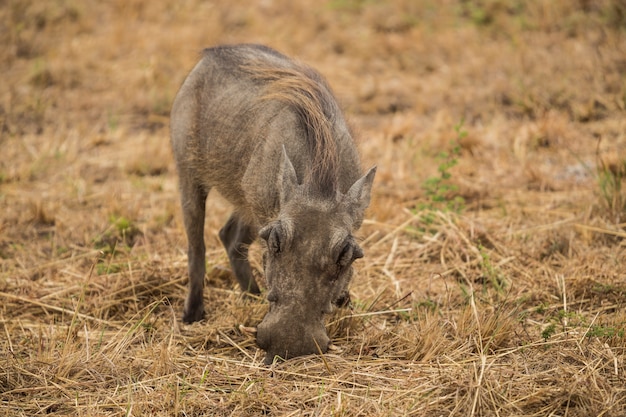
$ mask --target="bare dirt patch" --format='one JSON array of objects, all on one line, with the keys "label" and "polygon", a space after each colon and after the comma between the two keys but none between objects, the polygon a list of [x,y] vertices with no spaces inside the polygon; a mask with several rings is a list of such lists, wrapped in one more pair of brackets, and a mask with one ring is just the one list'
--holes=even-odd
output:
[{"label": "bare dirt patch", "polygon": [[[0,414],[13,416],[50,415],[303,415],[624,416],[626,409],[626,6],[622,0],[584,1],[328,1],[201,2],[123,1],[7,1],[0,8],[0,69],[0,301]],[[357,132],[364,166],[378,165],[373,202],[359,237],[367,256],[357,262],[350,309],[338,310],[327,322],[329,334],[342,351],[262,366],[263,354],[237,326],[256,326],[268,308],[263,299],[241,298],[216,233],[228,217],[228,205],[217,196],[209,197],[206,235],[208,264],[205,321],[187,326],[180,322],[186,282],[186,246],[168,137],[168,110],[179,86],[203,47],[234,42],[265,43],[314,66],[329,79]],[[252,247],[253,265],[260,272],[260,249]]]}]

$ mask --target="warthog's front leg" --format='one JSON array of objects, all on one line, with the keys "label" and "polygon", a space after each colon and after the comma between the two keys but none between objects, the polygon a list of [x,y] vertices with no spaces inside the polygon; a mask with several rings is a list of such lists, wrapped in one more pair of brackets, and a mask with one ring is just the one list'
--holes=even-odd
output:
[{"label": "warthog's front leg", "polygon": [[260,294],[258,286],[252,274],[250,265],[248,259],[248,251],[249,245],[255,240],[255,235],[252,228],[243,223],[236,214],[233,213],[219,233],[219,236],[226,250],[233,272],[239,283],[242,290],[254,294]]},{"label": "warthog's front leg", "polygon": [[188,260],[189,282],[189,290],[184,309],[183,320],[186,324],[204,319],[204,314],[203,292],[204,282],[204,278],[206,270],[205,258],[204,228],[206,200],[209,190],[206,190],[199,185],[181,175],[181,179],[180,183],[184,223],[188,239]]}]

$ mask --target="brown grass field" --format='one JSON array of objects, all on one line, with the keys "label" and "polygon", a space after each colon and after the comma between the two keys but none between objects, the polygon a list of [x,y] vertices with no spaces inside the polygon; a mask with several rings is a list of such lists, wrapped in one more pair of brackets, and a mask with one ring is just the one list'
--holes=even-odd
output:
[{"label": "brown grass field", "polygon": [[[626,416],[626,2],[622,0],[377,0],[290,1],[0,0],[0,416],[257,416]],[[229,215],[229,207],[217,194],[208,198],[206,320],[189,326],[180,321],[186,289],[186,246],[168,130],[169,109],[178,88],[205,46],[240,42],[266,43],[313,66],[329,79],[357,134],[364,167],[378,165],[371,206],[359,237],[367,256],[355,263],[351,308],[339,310],[326,321],[329,334],[341,351],[263,365],[263,352],[237,326],[256,326],[268,308],[265,300],[241,297],[216,233]],[[252,261],[260,276],[260,246],[253,245]]]}]

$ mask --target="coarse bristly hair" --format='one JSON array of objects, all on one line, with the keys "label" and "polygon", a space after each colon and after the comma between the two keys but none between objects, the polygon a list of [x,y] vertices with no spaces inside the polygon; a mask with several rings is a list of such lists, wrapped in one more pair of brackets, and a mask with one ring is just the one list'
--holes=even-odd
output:
[{"label": "coarse bristly hair", "polygon": [[339,112],[330,88],[321,75],[311,68],[302,64],[296,64],[292,67],[271,67],[260,61],[242,66],[242,70],[250,74],[254,80],[260,81],[263,85],[262,101],[273,100],[284,103],[294,111],[302,128],[312,159],[303,182],[310,187],[311,191],[327,196],[335,195],[339,185],[339,164],[336,140],[334,136],[334,126]]}]

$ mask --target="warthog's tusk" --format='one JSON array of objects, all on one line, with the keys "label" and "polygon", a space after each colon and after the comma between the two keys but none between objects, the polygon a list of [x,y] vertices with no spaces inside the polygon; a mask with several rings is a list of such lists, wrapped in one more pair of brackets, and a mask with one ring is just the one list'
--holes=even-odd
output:
[{"label": "warthog's tusk", "polygon": [[340,352],[342,349],[339,347],[333,344],[329,344],[328,349],[328,351],[335,352]]},{"label": "warthog's tusk", "polygon": [[241,325],[239,325],[239,329],[242,333],[251,334],[255,334],[257,333],[257,329],[254,327],[248,327]]}]

